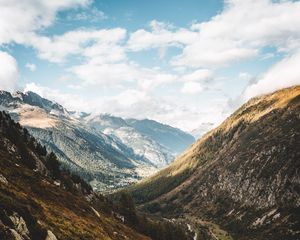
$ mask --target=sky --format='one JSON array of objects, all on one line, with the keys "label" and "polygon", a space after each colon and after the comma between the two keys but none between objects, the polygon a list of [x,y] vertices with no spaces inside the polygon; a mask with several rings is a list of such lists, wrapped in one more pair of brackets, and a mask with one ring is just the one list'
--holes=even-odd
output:
[{"label": "sky", "polygon": [[150,118],[189,131],[199,128],[216,126],[228,116],[239,106],[250,98],[282,88],[300,84],[300,2],[285,0],[163,0],[144,1],[136,0],[9,0],[0,0],[0,89],[8,91],[33,91],[48,99],[58,102],[69,110],[97,113],[107,113],[127,118]]}]

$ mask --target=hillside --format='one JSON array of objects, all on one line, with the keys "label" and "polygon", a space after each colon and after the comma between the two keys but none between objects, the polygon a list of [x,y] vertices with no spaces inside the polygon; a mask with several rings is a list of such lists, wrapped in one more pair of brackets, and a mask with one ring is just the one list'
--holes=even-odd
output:
[{"label": "hillside", "polygon": [[48,153],[45,147],[40,144],[28,133],[27,129],[21,127],[19,123],[15,123],[8,114],[0,111],[0,240],[46,240],[69,239],[75,240],[80,239],[89,240],[120,240],[124,239],[144,240],[148,239],[159,240],[191,240],[194,234],[185,224],[173,222],[159,218],[153,218],[137,211],[133,202],[128,194],[122,194],[119,198],[112,201],[102,195],[95,193],[92,189],[83,179],[63,168],[53,153]]},{"label": "hillside", "polygon": [[176,217],[182,215],[196,223],[203,220],[212,221],[219,224],[231,233],[237,239],[299,239],[300,199],[300,153],[299,149],[300,137],[300,85],[255,98],[246,103],[215,129],[205,135],[169,166],[150,178],[144,180],[129,189],[137,202],[143,203],[143,209],[153,213]]},{"label": "hillside", "polygon": [[27,130],[20,127],[20,125],[13,122],[8,115],[0,111],[0,239],[37,239],[35,240],[78,239],[149,239],[127,227],[119,220],[111,215],[110,210],[106,202],[105,198],[95,195],[90,187],[81,179],[74,175],[70,175],[68,171],[63,171],[59,169],[59,164],[54,154],[49,153],[28,134]]},{"label": "hillside", "polygon": [[[78,114],[67,110],[62,106],[54,102],[48,100],[32,92],[23,93],[21,92],[16,92],[12,94],[4,91],[0,91],[0,109],[8,111],[14,120],[18,121],[22,126],[26,127],[33,136],[46,146],[48,150],[53,151],[64,165],[73,172],[83,177],[86,181],[90,182],[94,189],[98,191],[109,191],[112,189],[120,188],[137,181],[143,177],[147,176],[170,163],[175,157],[176,153],[170,150],[154,140],[141,133],[129,125],[123,119],[108,115],[91,116],[91,114]],[[192,142],[183,142],[180,143],[185,147]],[[172,132],[179,131],[173,128]],[[165,128],[172,128],[166,125]],[[182,137],[178,135],[177,139]]]}]

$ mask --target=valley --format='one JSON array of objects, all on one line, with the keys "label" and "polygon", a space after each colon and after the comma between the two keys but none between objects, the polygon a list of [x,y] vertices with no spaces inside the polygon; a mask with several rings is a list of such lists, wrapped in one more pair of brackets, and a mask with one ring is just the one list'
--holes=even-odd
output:
[{"label": "valley", "polygon": [[231,234],[234,239],[297,239],[299,235],[299,164],[300,120],[299,115],[300,105],[300,87],[298,86],[278,91],[272,94],[255,98],[246,103],[219,126],[197,141],[194,145],[178,158],[167,168],[129,188],[129,190],[142,210],[170,218],[177,218],[181,216],[191,216],[200,224],[210,222],[216,223]]},{"label": "valley", "polygon": [[300,0],[151,0],[0,0],[0,240],[300,240]]},{"label": "valley", "polygon": [[[7,93],[2,93],[2,106],[10,110],[9,115],[1,111],[1,149],[0,192],[2,200],[0,204],[0,236],[19,236],[24,239],[42,239],[50,236],[54,239],[63,239],[70,235],[74,239],[79,239],[82,231],[86,239],[124,239],[128,239],[181,240],[219,240],[248,239],[262,240],[267,238],[278,239],[297,239],[299,235],[299,153],[298,148],[300,137],[299,133],[300,87],[296,86],[252,99],[242,106],[219,126],[202,137],[167,167],[131,186],[119,185],[123,189],[102,195],[83,180],[86,176],[69,165],[54,154],[48,152],[41,144],[45,141],[48,150],[52,143],[47,139],[51,135],[53,144],[68,149],[64,145],[79,134],[73,146],[80,151],[84,150],[85,141],[93,139],[91,130],[81,125],[83,121],[68,116],[60,106],[60,113],[54,114],[46,113],[47,106],[36,108],[34,103],[24,105]],[[102,136],[108,145],[103,149],[114,155],[107,164],[124,164],[129,170],[133,162],[123,157],[120,146],[114,145],[117,134],[113,131],[123,125],[127,128],[120,131],[132,131],[135,125],[130,126],[125,120],[107,115],[102,115],[95,118],[83,120],[94,122],[92,127],[98,136]],[[13,216],[25,223],[23,230],[18,229],[18,225]],[[92,167],[93,161],[85,163],[81,162],[75,165],[84,169],[85,164]],[[98,146],[95,139],[89,143],[96,151]],[[98,228],[98,219],[104,224],[111,227]],[[20,127],[27,122],[33,125],[28,127],[29,131]],[[101,125],[105,132],[112,131],[111,135],[106,135],[100,131]],[[109,168],[113,170],[109,165],[101,165],[98,170]],[[41,118],[47,126],[38,125]],[[69,221],[77,219],[72,228]],[[127,171],[128,179],[133,176],[131,172]],[[38,136],[39,142],[29,135]],[[113,188],[116,184],[108,179]],[[168,127],[170,135],[175,132]],[[62,138],[71,138],[62,143]],[[13,118],[21,121],[14,123]],[[86,131],[88,138],[82,135]],[[69,204],[63,203],[69,198]],[[104,179],[108,176],[102,172]],[[100,125],[99,120],[106,122]],[[88,226],[97,230],[91,231]],[[146,124],[154,124],[147,120]],[[108,188],[100,186],[104,191]]]},{"label": "valley", "polygon": [[[146,120],[124,119],[110,115],[100,114],[93,114],[70,112],[62,106],[56,103],[43,98],[32,92],[25,93],[19,92],[11,93],[3,91],[0,94],[0,109],[7,111],[11,114],[12,118],[28,129],[33,136],[39,140],[42,144],[46,145],[48,150],[55,152],[61,162],[74,173],[78,174],[91,184],[96,191],[105,192],[124,187],[133,183],[144,177],[148,176],[169,164],[180,152],[195,141],[192,136],[180,130],[154,121]],[[162,139],[161,135],[165,135]]]}]

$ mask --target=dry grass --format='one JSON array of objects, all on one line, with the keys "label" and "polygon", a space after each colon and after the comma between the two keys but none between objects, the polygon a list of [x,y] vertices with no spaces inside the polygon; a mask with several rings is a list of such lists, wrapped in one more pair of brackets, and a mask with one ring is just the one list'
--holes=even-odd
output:
[{"label": "dry grass", "polygon": [[[129,189],[135,197],[143,195],[151,196],[149,200],[153,199],[177,186],[186,179],[200,166],[208,161],[212,161],[213,153],[217,150],[217,146],[207,147],[209,141],[215,143],[217,137],[226,135],[232,129],[242,123],[252,123],[258,120],[275,109],[284,108],[294,99],[299,98],[300,94],[300,86],[296,86],[294,87],[288,88],[266,95],[254,98],[249,101],[241,107],[228,118],[218,127],[205,135],[195,143],[185,152],[180,156],[169,166],[152,176],[141,181],[134,185]],[[296,101],[296,105],[299,105],[299,101]],[[175,186],[174,182],[178,184]]]}]

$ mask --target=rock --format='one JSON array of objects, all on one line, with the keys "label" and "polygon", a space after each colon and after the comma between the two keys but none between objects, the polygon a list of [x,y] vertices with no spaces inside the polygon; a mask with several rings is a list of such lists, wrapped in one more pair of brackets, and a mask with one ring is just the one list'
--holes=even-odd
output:
[{"label": "rock", "polygon": [[15,229],[22,237],[26,239],[30,239],[29,236],[29,231],[28,229],[25,221],[18,213],[14,212],[10,217],[9,215],[10,220],[13,222]]},{"label": "rock", "polygon": [[6,178],[1,174],[0,175],[0,182],[6,185],[8,184],[8,182]]},{"label": "rock", "polygon": [[24,239],[16,230],[12,229],[10,229],[10,237],[14,240],[24,240]]},{"label": "rock", "polygon": [[47,236],[45,240],[57,240],[56,236],[49,230],[47,232]]}]

